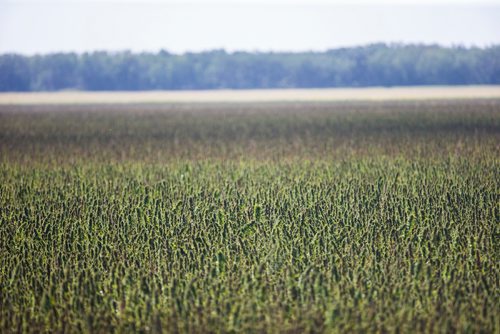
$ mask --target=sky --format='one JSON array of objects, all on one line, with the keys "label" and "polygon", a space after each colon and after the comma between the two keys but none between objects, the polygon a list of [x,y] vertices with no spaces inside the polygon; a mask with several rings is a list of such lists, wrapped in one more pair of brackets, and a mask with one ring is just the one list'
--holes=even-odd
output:
[{"label": "sky", "polygon": [[435,43],[448,46],[455,45],[484,47],[500,43],[500,0],[346,0],[178,0],[125,0],[0,0],[0,53],[14,52],[31,55],[40,53],[105,50],[111,51],[130,50],[136,52],[165,50],[176,53],[193,52],[223,48],[229,51],[321,51],[333,48],[354,46],[378,42],[395,43]]}]

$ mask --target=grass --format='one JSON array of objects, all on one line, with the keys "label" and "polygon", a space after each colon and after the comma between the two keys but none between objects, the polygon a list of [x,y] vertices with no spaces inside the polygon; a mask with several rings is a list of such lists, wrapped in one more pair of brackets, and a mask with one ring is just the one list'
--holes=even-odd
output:
[{"label": "grass", "polygon": [[473,100],[469,101],[140,105],[114,106],[0,106],[0,332],[236,332],[499,332],[500,227],[499,178],[500,100]]},{"label": "grass", "polygon": [[472,85],[470,86],[420,86],[398,87],[337,88],[329,89],[273,89],[186,91],[149,91],[145,92],[123,91],[114,92],[110,91],[98,92],[73,91],[51,92],[7,93],[0,93],[0,105],[20,105],[59,104],[67,105],[76,104],[105,104],[158,103],[177,103],[181,102],[188,103],[233,103],[244,102],[248,103],[263,102],[308,102],[312,103],[320,101],[326,102],[339,101],[385,101],[416,100],[483,99],[500,98],[500,85]]}]

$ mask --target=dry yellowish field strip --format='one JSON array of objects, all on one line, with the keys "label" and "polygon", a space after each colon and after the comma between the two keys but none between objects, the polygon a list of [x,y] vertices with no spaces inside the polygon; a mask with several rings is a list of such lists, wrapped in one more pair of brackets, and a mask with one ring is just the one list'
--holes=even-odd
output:
[{"label": "dry yellowish field strip", "polygon": [[424,86],[420,87],[372,88],[308,89],[241,90],[191,91],[159,91],[137,92],[80,92],[76,91],[54,92],[19,93],[0,93],[0,105],[33,104],[113,104],[136,103],[176,103],[193,102],[197,103],[212,102],[269,102],[292,101],[302,102],[313,101],[359,101],[410,100],[455,99],[500,98],[500,86],[462,86],[458,87],[440,86]]}]

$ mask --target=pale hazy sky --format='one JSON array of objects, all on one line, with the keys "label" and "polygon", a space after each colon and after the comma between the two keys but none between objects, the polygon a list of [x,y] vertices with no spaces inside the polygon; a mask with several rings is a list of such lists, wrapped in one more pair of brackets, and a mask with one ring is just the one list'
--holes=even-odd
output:
[{"label": "pale hazy sky", "polygon": [[67,51],[115,50],[152,51],[163,49],[173,52],[197,51],[222,48],[229,50],[270,51],[290,51],[319,50],[377,42],[436,43],[447,45],[486,46],[500,43],[500,0],[422,0],[418,1],[404,0],[288,0],[234,0],[230,1],[204,0],[151,0],[147,1],[133,0],[123,1],[109,0],[0,0],[0,53],[13,52],[28,54]]}]

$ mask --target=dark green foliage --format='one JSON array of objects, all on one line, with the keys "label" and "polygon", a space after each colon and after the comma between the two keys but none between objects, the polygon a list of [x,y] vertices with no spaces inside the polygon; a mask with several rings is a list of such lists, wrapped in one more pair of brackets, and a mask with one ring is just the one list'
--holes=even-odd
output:
[{"label": "dark green foliage", "polygon": [[32,89],[31,84],[31,80],[33,80],[29,62],[27,58],[19,55],[14,55],[8,54],[0,56],[0,91],[28,91]]},{"label": "dark green foliage", "polygon": [[25,107],[0,107],[0,332],[138,332],[230,332],[239,331],[302,332],[498,332],[499,286],[499,174],[500,104],[496,101],[391,103],[136,106],[106,107]]},{"label": "dark green foliage", "polygon": [[253,53],[243,52],[227,53],[222,50],[176,55],[165,52],[135,54],[128,52],[108,53],[103,51],[77,55],[72,53],[27,57],[16,55],[0,55],[0,91],[15,91],[30,90],[37,91],[69,89],[94,90],[141,90],[224,89],[315,87],[359,87],[366,86],[500,84],[500,46],[484,48],[444,47],[433,45],[374,44],[362,47],[335,49],[324,52],[284,53]]}]

